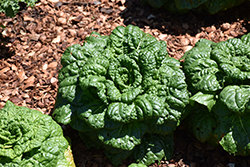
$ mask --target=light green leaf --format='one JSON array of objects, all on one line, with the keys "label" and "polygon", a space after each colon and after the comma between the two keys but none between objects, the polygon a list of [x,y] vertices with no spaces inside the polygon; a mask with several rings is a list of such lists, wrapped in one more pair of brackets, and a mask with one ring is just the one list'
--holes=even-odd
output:
[{"label": "light green leaf", "polygon": [[138,163],[133,163],[128,166],[129,167],[147,167],[147,166],[141,163],[136,164]]},{"label": "light green leaf", "polygon": [[64,154],[66,150],[67,151],[69,143],[63,136],[63,132],[61,128],[50,116],[46,115],[39,111],[30,109],[25,107],[20,107],[15,105],[11,102],[7,101],[3,109],[0,110],[0,158],[0,166],[40,166],[42,167],[57,166],[57,164],[62,164],[66,167],[70,167],[70,162],[66,158]]},{"label": "light green leaf", "polygon": [[213,106],[214,106],[216,102],[215,95],[211,94],[205,94],[201,92],[199,92],[197,93],[191,97],[190,96],[190,100],[198,103],[203,105],[207,107],[209,111],[211,111]]}]

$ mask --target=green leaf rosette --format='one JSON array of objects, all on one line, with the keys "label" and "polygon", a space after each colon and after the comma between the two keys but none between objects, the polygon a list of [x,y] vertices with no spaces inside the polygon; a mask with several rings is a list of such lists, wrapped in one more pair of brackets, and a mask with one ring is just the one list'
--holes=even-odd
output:
[{"label": "green leaf rosette", "polygon": [[[74,45],[66,49],[62,58],[62,63],[63,67],[60,71],[58,78],[60,83],[58,93],[55,109],[53,116],[59,122],[65,124],[69,124],[75,129],[79,131],[83,139],[86,138],[90,139],[105,149],[108,156],[115,165],[132,155],[136,147],[144,142],[146,134],[157,134],[165,136],[171,135],[184,117],[185,113],[184,109],[189,100],[187,87],[184,74],[181,70],[179,61],[169,57],[166,48],[166,43],[158,40],[152,36],[145,33],[135,26],[130,25],[126,27],[119,26],[115,28],[109,36],[101,36],[96,33],[87,38],[84,46]],[[148,165],[153,161],[143,161]],[[110,152],[115,149],[116,155]],[[123,156],[115,156],[119,154]]]},{"label": "green leaf rosette", "polygon": [[75,167],[68,141],[64,138],[62,130],[60,126],[49,116],[44,114],[39,111],[30,109],[25,107],[20,107],[15,105],[11,102],[7,101],[4,108],[0,110],[0,128],[1,126],[0,135],[0,166],[3,167],[37,166],[42,167],[49,167],[53,166],[57,167],[61,166],[68,167]]},{"label": "green leaf rosette", "polygon": [[250,139],[248,127],[249,127],[249,123],[250,87],[250,33],[239,38],[233,38],[223,42],[216,43],[203,39],[196,43],[196,46],[184,55],[185,60],[183,64],[183,68],[186,75],[189,89],[192,93],[192,97],[190,99],[190,105],[188,110],[191,111],[187,123],[194,136],[202,142],[208,142],[214,145],[221,145],[228,153],[235,155],[241,155],[245,156],[250,155],[249,148],[250,143],[249,140]]}]

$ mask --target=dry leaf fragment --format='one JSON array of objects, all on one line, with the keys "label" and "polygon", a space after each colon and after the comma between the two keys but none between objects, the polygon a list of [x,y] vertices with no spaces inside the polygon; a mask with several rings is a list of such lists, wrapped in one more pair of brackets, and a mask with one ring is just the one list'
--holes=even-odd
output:
[{"label": "dry leaf fragment", "polygon": [[8,67],[6,67],[1,70],[0,71],[0,75],[8,71],[9,70],[11,69]]},{"label": "dry leaf fragment", "polygon": [[40,107],[41,108],[45,107],[44,102],[43,104],[40,100],[38,103],[39,108]]},{"label": "dry leaf fragment", "polygon": [[8,96],[2,96],[1,95],[0,100],[5,102],[9,100],[10,97]]},{"label": "dry leaf fragment", "polygon": [[23,17],[24,21],[35,21],[34,18],[29,17],[29,16],[26,15]]},{"label": "dry leaf fragment", "polygon": [[34,41],[38,41],[40,36],[39,34],[33,33],[31,34],[29,34],[29,39]]},{"label": "dry leaf fragment", "polygon": [[17,67],[13,64],[12,63],[11,68],[13,71],[17,71]]},{"label": "dry leaf fragment", "polygon": [[48,64],[46,62],[42,67],[43,72],[44,71],[47,70],[48,66]]},{"label": "dry leaf fragment", "polygon": [[18,77],[21,84],[24,80],[25,78],[25,73],[22,69],[20,72],[19,70]]},{"label": "dry leaf fragment", "polygon": [[4,90],[3,90],[0,92],[6,96],[8,96],[13,93],[11,92],[14,90],[6,89]]},{"label": "dry leaf fragment", "polygon": [[165,40],[168,36],[167,34],[161,34],[157,37],[161,40]]},{"label": "dry leaf fragment", "polygon": [[22,101],[24,100],[18,97],[11,97],[9,100],[16,104],[17,104]]},{"label": "dry leaf fragment", "polygon": [[189,39],[185,38],[181,38],[180,41],[181,46],[186,46],[190,44],[190,43]]},{"label": "dry leaf fragment", "polygon": [[57,36],[57,37],[52,40],[52,43],[59,43],[61,39],[60,35]]},{"label": "dry leaf fragment", "polygon": [[63,25],[67,24],[67,19],[65,18],[61,18],[63,17],[59,18],[57,23],[59,24],[57,25]]},{"label": "dry leaf fragment", "polygon": [[58,79],[54,77],[53,76],[50,80],[51,83],[55,83],[58,82]]},{"label": "dry leaf fragment", "polygon": [[31,76],[26,80],[23,82],[27,85],[25,85],[25,89],[29,87],[34,87],[35,85],[35,76]]},{"label": "dry leaf fragment", "polygon": [[0,72],[0,79],[4,80],[8,79],[8,76],[5,74],[1,74]]},{"label": "dry leaf fragment", "polygon": [[57,62],[55,61],[53,62],[51,62],[48,66],[48,68],[56,69],[57,67]]}]

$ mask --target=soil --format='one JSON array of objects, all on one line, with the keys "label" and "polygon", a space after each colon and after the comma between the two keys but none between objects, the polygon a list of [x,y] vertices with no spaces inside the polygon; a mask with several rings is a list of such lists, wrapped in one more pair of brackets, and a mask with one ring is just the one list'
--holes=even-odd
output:
[{"label": "soil", "polygon": [[[249,10],[250,6],[248,1],[238,7],[213,15],[209,15],[205,13],[196,13],[192,11],[184,15],[178,15],[172,14],[163,9],[154,9],[149,6],[142,6],[138,0],[39,0],[33,8],[21,4],[20,12],[13,18],[6,17],[4,13],[0,14],[0,23],[7,28],[0,28],[0,108],[2,108],[7,100],[10,100],[17,105],[39,110],[45,114],[52,114],[56,97],[58,85],[57,75],[60,68],[61,68],[60,59],[65,49],[73,44],[83,44],[86,37],[93,31],[99,32],[102,35],[109,35],[114,28],[119,25],[126,26],[130,24],[138,26],[145,32],[151,34],[160,40],[166,41],[168,51],[170,56],[179,59],[183,56],[185,52],[191,49],[200,38],[205,38],[217,42],[226,40],[230,38],[240,37],[250,31],[250,14]],[[178,167],[245,167],[250,166],[250,161],[249,157],[237,157],[231,156],[219,147],[215,148],[204,143],[200,143],[186,130],[184,126],[180,126],[175,133],[175,149],[173,159],[166,161],[162,161],[161,164],[156,163],[151,165],[151,167]],[[88,150],[82,142],[75,131],[64,125],[65,134],[72,136],[72,146],[75,162],[78,167],[101,167],[103,166],[112,167],[111,163],[105,156],[101,150],[92,149]],[[124,167],[129,165],[131,161],[125,160],[120,167]]]}]

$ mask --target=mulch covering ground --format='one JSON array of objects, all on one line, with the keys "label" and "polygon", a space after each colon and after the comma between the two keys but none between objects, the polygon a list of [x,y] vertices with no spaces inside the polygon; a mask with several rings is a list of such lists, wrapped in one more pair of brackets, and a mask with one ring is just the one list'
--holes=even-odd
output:
[{"label": "mulch covering ground", "polygon": [[[102,35],[109,35],[114,28],[119,25],[125,26],[130,24],[138,26],[144,31],[151,34],[160,40],[166,41],[169,55],[178,59],[182,57],[186,51],[190,50],[200,38],[205,38],[217,42],[226,40],[230,38],[240,37],[250,31],[250,3],[247,2],[235,8],[214,15],[200,14],[194,12],[190,12],[184,15],[179,15],[171,14],[164,10],[159,9],[155,10],[148,6],[142,6],[138,0],[80,0],[76,1],[70,0],[39,0],[33,8],[21,4],[21,11],[13,18],[8,18],[4,14],[0,14],[0,23],[7,28],[0,28],[0,109],[4,106],[6,101],[9,100],[20,106],[26,106],[33,109],[36,109],[46,114],[52,114],[56,97],[58,85],[57,75],[60,68],[60,59],[65,49],[73,44],[83,44],[86,37],[93,31],[99,32]],[[168,161],[162,161],[160,165],[156,163],[150,166],[173,167],[221,167],[228,166],[245,167],[250,166],[250,157],[238,157],[230,156],[220,148],[215,148],[197,141],[190,135],[184,127],[180,126],[175,134],[175,149],[173,159]],[[101,167],[103,166],[112,167],[110,162],[101,151],[93,149],[87,150],[75,131],[65,126],[65,134],[72,137],[72,147],[77,167]],[[131,162],[126,160],[120,167],[128,166]]]}]

